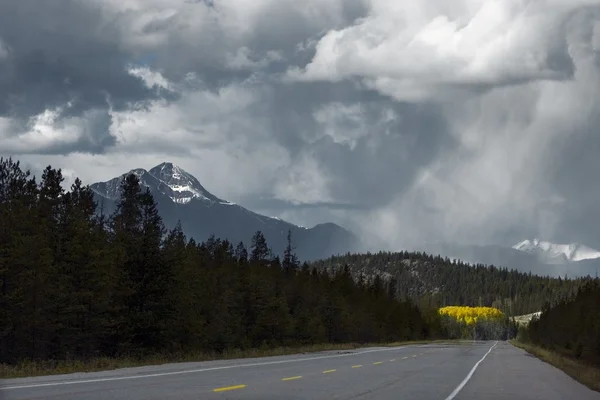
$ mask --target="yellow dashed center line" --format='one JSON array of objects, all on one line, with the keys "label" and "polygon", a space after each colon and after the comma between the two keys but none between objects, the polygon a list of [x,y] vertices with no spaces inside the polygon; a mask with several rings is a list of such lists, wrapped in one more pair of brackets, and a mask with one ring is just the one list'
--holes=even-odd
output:
[{"label": "yellow dashed center line", "polygon": [[352,366],[352,368],[359,368],[363,366],[361,365],[356,365]]},{"label": "yellow dashed center line", "polygon": [[282,378],[282,381],[286,381],[297,380],[302,378],[302,376],[294,376],[292,377]]},{"label": "yellow dashed center line", "polygon": [[246,385],[237,385],[235,386],[223,387],[214,389],[213,392],[221,392],[225,391],[241,389],[246,387]]},{"label": "yellow dashed center line", "polygon": [[330,370],[326,370],[322,372],[323,374],[335,372],[336,370],[337,369],[332,369]]},{"label": "yellow dashed center line", "polygon": [[374,362],[373,365],[376,365],[381,364],[384,362]]}]

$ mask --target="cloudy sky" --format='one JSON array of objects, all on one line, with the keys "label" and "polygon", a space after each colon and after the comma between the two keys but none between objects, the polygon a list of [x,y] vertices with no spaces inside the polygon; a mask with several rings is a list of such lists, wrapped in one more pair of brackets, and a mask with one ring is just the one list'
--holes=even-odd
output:
[{"label": "cloudy sky", "polygon": [[335,221],[369,238],[374,247],[400,248],[414,242],[439,240],[472,243],[514,243],[531,236],[562,242],[578,241],[600,248],[600,0],[86,0],[10,0],[0,2],[0,155],[13,156],[37,174],[47,164],[62,168],[69,181],[79,175],[86,183],[107,180],[136,167],[149,168],[168,159],[195,175],[213,194],[264,213],[307,226],[326,221]]}]

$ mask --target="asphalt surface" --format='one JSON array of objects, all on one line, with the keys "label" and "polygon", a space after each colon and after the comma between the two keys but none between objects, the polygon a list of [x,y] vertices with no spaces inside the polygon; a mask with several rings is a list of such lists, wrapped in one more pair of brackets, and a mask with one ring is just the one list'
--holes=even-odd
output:
[{"label": "asphalt surface", "polygon": [[327,352],[288,356],[235,360],[172,364],[100,372],[5,380],[0,382],[0,400],[47,399],[76,400],[126,399],[130,400],[151,399],[162,400],[173,399],[182,400],[195,399],[291,400],[368,399],[377,400],[418,399],[463,400],[532,399],[555,400],[561,399],[584,400],[600,399],[600,393],[593,391],[578,383],[559,370],[535,358],[505,342],[467,342],[459,344],[435,344],[389,348],[366,348],[349,351]]}]

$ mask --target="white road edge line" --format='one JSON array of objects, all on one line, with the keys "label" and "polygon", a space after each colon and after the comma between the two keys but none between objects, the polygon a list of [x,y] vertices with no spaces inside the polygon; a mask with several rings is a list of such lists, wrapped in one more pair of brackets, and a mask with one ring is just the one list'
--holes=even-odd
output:
[{"label": "white road edge line", "polygon": [[113,381],[147,378],[165,376],[186,374],[237,368],[241,368],[268,365],[298,362],[341,357],[354,356],[367,353],[386,351],[391,351],[415,347],[420,347],[419,345],[402,346],[379,349],[367,350],[354,353],[350,353],[327,356],[323,356],[276,361],[258,363],[244,364],[189,370],[141,375],[136,375],[117,377],[100,378],[84,380],[64,381],[45,383],[0,387],[0,392],[3,390],[9,390],[31,388],[90,383]]},{"label": "white road edge line", "polygon": [[496,346],[499,342],[497,340],[490,348],[487,352],[473,367],[465,378],[454,390],[445,400],[451,400],[455,398],[456,396],[463,388],[468,382],[471,378],[475,371],[479,365]]}]

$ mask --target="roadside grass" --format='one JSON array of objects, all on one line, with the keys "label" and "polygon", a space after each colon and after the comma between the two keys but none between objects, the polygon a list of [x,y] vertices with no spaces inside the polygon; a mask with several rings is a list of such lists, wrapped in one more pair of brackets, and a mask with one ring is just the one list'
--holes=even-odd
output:
[{"label": "roadside grass", "polygon": [[418,344],[461,342],[457,340],[422,340],[420,341],[413,341],[386,343],[375,343],[365,344],[357,343],[335,344],[320,344],[292,347],[258,348],[243,350],[239,349],[227,350],[220,354],[214,353],[157,354],[143,357],[129,357],[115,358],[101,357],[85,361],[77,360],[54,360],[40,361],[24,360],[15,365],[0,364],[0,379],[27,377],[85,372],[92,372],[134,367],[157,365],[170,363],[189,362],[265,357],[311,353],[325,351],[340,351],[368,347],[394,347]]},{"label": "roadside grass", "polygon": [[600,392],[600,368],[595,367],[575,359],[538,346],[521,342],[517,340],[510,340],[511,344],[522,349],[544,361],[560,369],[573,378],[593,390]]}]

